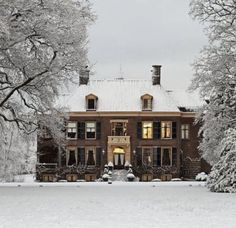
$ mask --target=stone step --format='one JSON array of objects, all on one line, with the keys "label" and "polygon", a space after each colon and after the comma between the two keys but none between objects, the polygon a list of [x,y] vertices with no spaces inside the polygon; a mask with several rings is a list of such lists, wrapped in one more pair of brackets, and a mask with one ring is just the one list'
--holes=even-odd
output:
[{"label": "stone step", "polygon": [[127,181],[127,170],[113,170],[112,175],[112,179],[110,180],[115,181]]}]

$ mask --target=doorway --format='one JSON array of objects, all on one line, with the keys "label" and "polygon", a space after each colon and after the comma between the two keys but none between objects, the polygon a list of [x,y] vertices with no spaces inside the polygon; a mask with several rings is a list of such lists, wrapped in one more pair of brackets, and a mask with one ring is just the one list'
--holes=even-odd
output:
[{"label": "doorway", "polygon": [[123,148],[121,147],[116,147],[113,151],[113,157],[114,169],[124,169],[125,159],[125,152]]}]

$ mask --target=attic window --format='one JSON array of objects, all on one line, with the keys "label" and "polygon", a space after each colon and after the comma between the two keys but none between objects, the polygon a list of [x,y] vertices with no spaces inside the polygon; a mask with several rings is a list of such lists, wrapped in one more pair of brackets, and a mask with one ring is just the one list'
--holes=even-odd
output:
[{"label": "attic window", "polygon": [[87,96],[86,97],[86,109],[89,111],[93,111],[97,109],[97,100],[98,100],[97,96],[96,96],[92,94],[91,94]]},{"label": "attic window", "polygon": [[145,111],[150,111],[152,110],[152,106],[153,98],[151,95],[147,94],[146,94],[141,97],[142,103],[142,110]]}]

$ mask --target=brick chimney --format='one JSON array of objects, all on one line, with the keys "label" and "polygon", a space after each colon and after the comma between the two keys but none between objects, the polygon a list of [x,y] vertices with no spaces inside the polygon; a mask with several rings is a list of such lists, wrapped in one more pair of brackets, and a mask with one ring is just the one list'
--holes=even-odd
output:
[{"label": "brick chimney", "polygon": [[151,73],[152,71],[152,84],[155,85],[160,85],[161,75],[161,65],[153,65],[152,68]]},{"label": "brick chimney", "polygon": [[89,81],[89,77],[90,69],[89,71],[88,66],[86,66],[80,70],[79,75],[79,84],[82,85],[87,85]]}]

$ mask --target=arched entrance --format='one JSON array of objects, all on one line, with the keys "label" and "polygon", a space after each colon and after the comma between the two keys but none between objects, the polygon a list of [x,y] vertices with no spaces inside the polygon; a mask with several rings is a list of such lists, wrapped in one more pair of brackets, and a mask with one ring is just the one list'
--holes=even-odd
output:
[{"label": "arched entrance", "polygon": [[114,169],[124,169],[125,159],[125,150],[121,147],[115,147],[113,151],[113,159]]}]

